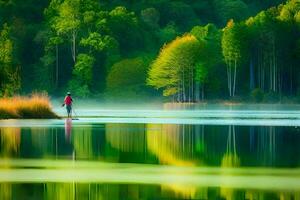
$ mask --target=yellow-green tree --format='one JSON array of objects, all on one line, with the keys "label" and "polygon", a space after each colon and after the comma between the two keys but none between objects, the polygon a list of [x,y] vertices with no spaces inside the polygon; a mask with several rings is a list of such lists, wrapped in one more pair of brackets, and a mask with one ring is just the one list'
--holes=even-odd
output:
[{"label": "yellow-green tree", "polygon": [[201,42],[197,40],[195,36],[187,34],[182,37],[179,37],[170,43],[164,46],[161,50],[158,56],[155,61],[151,64],[150,69],[148,73],[148,77],[147,81],[148,85],[155,87],[157,89],[163,89],[163,96],[171,96],[178,101],[182,102],[193,101],[194,97],[194,79],[195,67],[198,58],[202,48]]}]

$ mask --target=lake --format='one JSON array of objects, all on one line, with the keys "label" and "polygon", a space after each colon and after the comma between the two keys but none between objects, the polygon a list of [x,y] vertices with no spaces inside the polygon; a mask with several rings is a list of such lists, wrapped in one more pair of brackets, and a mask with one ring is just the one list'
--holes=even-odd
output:
[{"label": "lake", "polygon": [[[253,200],[300,199],[300,113],[295,109],[277,108],[264,109],[243,109],[212,108],[201,109],[197,108],[189,109],[148,110],[78,109],[75,115],[76,120],[0,120],[0,199],[112,199],[249,199]],[[59,114],[65,112],[57,108]]]}]

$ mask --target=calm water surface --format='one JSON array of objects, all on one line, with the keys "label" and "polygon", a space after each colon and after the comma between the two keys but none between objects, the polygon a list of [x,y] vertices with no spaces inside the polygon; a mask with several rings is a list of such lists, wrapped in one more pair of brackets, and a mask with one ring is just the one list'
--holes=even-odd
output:
[{"label": "calm water surface", "polygon": [[88,119],[70,120],[35,120],[15,121],[9,120],[0,122],[0,199],[117,199],[254,199],[300,199],[300,129],[297,117],[298,113],[293,112],[290,119],[277,117],[275,119],[284,123],[264,124],[265,116],[252,121],[248,119],[247,123],[239,123],[238,119],[230,118],[230,123],[213,123],[220,118],[211,118],[201,123],[186,123],[188,119],[193,120],[194,116],[187,116],[183,122],[176,120],[169,123],[163,119],[149,120],[129,119],[130,123],[118,118],[111,118],[111,120]]}]

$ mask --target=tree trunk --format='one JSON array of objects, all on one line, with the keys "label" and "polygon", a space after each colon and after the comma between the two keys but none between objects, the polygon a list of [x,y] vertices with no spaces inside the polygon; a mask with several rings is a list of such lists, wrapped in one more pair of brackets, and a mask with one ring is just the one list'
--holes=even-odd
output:
[{"label": "tree trunk", "polygon": [[293,74],[292,65],[290,65],[290,95],[294,94],[293,93]]},{"label": "tree trunk", "polygon": [[202,102],[204,99],[204,85],[203,83],[201,89],[202,87],[201,91],[202,89],[201,96]]},{"label": "tree trunk", "polygon": [[229,73],[230,79],[230,97],[232,97],[232,67],[230,63]]},{"label": "tree trunk", "polygon": [[77,31],[73,30],[72,35],[72,42],[71,46],[72,56],[74,64],[76,63],[76,32]]},{"label": "tree trunk", "polygon": [[254,72],[254,70],[253,61],[251,57],[250,62],[250,80],[249,87],[250,85],[250,90],[253,90],[255,87]]},{"label": "tree trunk", "polygon": [[189,87],[188,90],[189,94],[188,95],[188,101],[191,102],[191,67],[189,67],[188,80],[188,84],[189,82],[188,87]]},{"label": "tree trunk", "polygon": [[57,43],[56,45],[56,74],[55,85],[56,89],[58,86],[58,82],[59,70],[58,72],[59,68],[59,59],[58,61],[59,57],[58,58],[59,54],[59,51]]},{"label": "tree trunk", "polygon": [[182,84],[183,98],[182,97],[183,101],[184,103],[186,100],[185,86],[185,82],[184,84],[185,80],[185,75],[184,70],[183,68],[183,73]]},{"label": "tree trunk", "polygon": [[230,91],[230,78],[229,71],[229,67],[227,64],[227,82],[228,86],[229,96],[231,96]]},{"label": "tree trunk", "polygon": [[180,87],[180,82],[178,82],[177,85],[178,89],[177,96],[177,102],[180,102],[180,92],[181,94]]},{"label": "tree trunk", "polygon": [[192,89],[191,87],[191,92],[192,94],[191,93],[192,97],[192,101],[194,102],[195,101],[194,88],[194,70],[192,67],[192,73],[191,77],[192,81],[191,80],[192,86],[191,85]]},{"label": "tree trunk", "polygon": [[237,62],[235,59],[234,73],[234,78],[233,82],[234,80],[233,87],[233,97],[235,95],[236,83],[236,70],[237,66]]}]

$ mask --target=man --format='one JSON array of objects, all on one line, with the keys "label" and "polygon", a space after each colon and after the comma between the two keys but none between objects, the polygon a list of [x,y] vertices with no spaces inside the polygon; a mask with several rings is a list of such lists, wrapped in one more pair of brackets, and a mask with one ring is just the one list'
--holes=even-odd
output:
[{"label": "man", "polygon": [[69,92],[67,92],[67,96],[65,97],[64,102],[62,106],[66,105],[67,112],[68,114],[68,118],[71,118],[72,116],[72,104],[73,100],[71,96],[71,93]]}]

